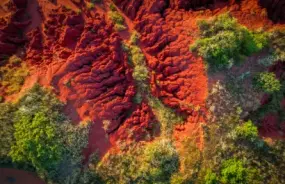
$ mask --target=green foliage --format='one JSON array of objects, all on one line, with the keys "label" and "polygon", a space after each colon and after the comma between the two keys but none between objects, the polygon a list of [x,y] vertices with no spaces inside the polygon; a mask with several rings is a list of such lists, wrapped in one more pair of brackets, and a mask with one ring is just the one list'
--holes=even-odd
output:
[{"label": "green foliage", "polygon": [[143,152],[143,156],[140,158],[142,159],[141,164],[138,170],[140,177],[145,179],[147,183],[160,183],[169,181],[172,174],[178,171],[179,163],[178,154],[172,144],[169,140],[160,140],[153,143],[146,145],[146,146]]},{"label": "green foliage", "polygon": [[244,56],[248,56],[254,53],[259,51],[267,45],[267,35],[261,31],[257,32],[253,32],[238,24],[237,20],[233,18],[228,14],[225,14],[218,16],[212,20],[208,21],[203,20],[198,23],[201,38],[194,43],[194,44],[189,47],[192,52],[198,52],[200,56],[204,57],[213,69],[221,69],[226,67],[230,68],[234,64],[240,61]]},{"label": "green foliage", "polygon": [[117,24],[115,26],[116,31],[120,31],[118,32],[123,31],[127,29],[125,25]]},{"label": "green foliage", "polygon": [[109,7],[111,11],[117,11],[117,8],[116,7],[112,2]]},{"label": "green foliage", "polygon": [[10,156],[11,156],[14,162],[31,162],[34,167],[41,173],[47,171],[55,169],[59,163],[63,152],[63,148],[60,141],[59,136],[56,131],[56,126],[53,122],[49,120],[48,115],[40,111],[35,113],[33,117],[29,115],[20,115],[17,121],[14,125],[15,129],[15,133],[14,134],[16,143],[11,148]]},{"label": "green foliage", "polygon": [[139,40],[139,33],[135,31],[133,31],[130,38],[130,44],[132,45],[136,45]]},{"label": "green foliage", "polygon": [[86,5],[86,7],[90,10],[94,9],[95,8],[95,4],[92,2],[87,2]]},{"label": "green foliage", "polygon": [[0,159],[2,159],[2,157],[6,157],[9,154],[10,150],[11,147],[14,142],[13,131],[14,133],[13,121],[14,113],[14,106],[11,104],[1,103],[0,106],[0,148]]},{"label": "green foliage", "polygon": [[[138,84],[142,82],[143,84],[149,77],[149,72],[146,66],[145,59],[145,57],[142,51],[139,47],[135,45],[131,45],[123,44],[122,47],[124,51],[128,53],[129,57],[129,61],[130,65],[134,68],[133,74],[133,78],[138,82]],[[134,37],[132,41],[131,39],[130,41],[132,44],[134,42]]]},{"label": "green foliage", "polygon": [[280,82],[276,77],[274,73],[268,72],[262,72],[257,75],[254,80],[254,85],[259,89],[267,93],[272,93],[280,90],[281,86]]},{"label": "green foliage", "polygon": [[1,160],[3,157],[7,158],[11,157],[13,166],[16,167],[23,165],[29,166],[31,164],[35,169],[39,176],[49,182],[64,184],[75,184],[81,178],[82,158],[82,149],[86,147],[88,138],[89,124],[85,125],[73,126],[65,116],[61,112],[63,105],[50,91],[43,89],[38,85],[35,85],[32,89],[27,92],[17,103],[12,105],[4,103],[0,105],[0,123],[1,129],[0,133],[1,155]]},{"label": "green foliage", "polygon": [[115,25],[115,29],[118,31],[121,31],[126,30],[126,26],[124,25],[125,23],[124,17],[118,12],[113,4],[111,4],[110,7],[111,11],[108,12],[108,16],[112,21]]},{"label": "green foliage", "polygon": [[224,160],[222,163],[221,176],[221,180],[223,183],[234,184],[244,184],[248,183],[248,184],[252,182],[252,178],[250,177],[257,172],[253,169],[245,168],[241,160],[231,159],[227,160]]},{"label": "green foliage", "polygon": [[147,79],[148,77],[148,71],[147,67],[142,65],[139,65],[134,67],[133,76],[135,80],[139,81],[143,81]]},{"label": "green foliage", "polygon": [[123,17],[119,12],[115,11],[110,11],[109,10],[108,15],[112,21],[116,24],[124,24],[124,18]]},{"label": "green foliage", "polygon": [[285,29],[276,29],[270,36],[270,43],[273,49],[274,54],[277,60],[285,61]]},{"label": "green foliage", "polygon": [[235,129],[236,132],[239,137],[248,139],[249,140],[255,140],[258,136],[258,132],[257,127],[253,124],[251,120],[250,120],[246,122],[241,125],[237,126]]},{"label": "green foliage", "polygon": [[208,169],[205,176],[205,181],[204,179],[205,184],[218,184],[219,183],[218,180],[217,175],[215,173]]},{"label": "green foliage", "polygon": [[6,94],[11,95],[11,94],[19,92],[21,88],[24,83],[26,76],[30,75],[29,74],[26,64],[22,63],[22,60],[16,56],[11,56],[8,61],[8,63],[0,68],[0,82],[3,87]]},{"label": "green foliage", "polygon": [[157,140],[151,143],[142,146],[134,150],[125,153],[115,154],[109,154],[98,164],[97,171],[100,175],[108,183],[117,183],[121,184],[128,183],[169,183],[171,178],[172,174],[178,171],[179,163],[178,154],[170,141],[165,139],[161,140]]},{"label": "green foliage", "polygon": [[157,119],[160,123],[161,129],[161,134],[166,136],[170,136],[172,132],[174,125],[184,122],[182,117],[177,115],[171,108],[167,107],[157,98],[153,97],[150,97],[148,99],[150,107],[151,106],[154,113]]}]

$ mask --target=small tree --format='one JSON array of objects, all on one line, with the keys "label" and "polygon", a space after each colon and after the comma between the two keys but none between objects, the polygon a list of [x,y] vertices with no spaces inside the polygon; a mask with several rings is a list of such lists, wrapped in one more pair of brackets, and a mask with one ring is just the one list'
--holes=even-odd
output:
[{"label": "small tree", "polygon": [[254,79],[254,84],[256,87],[257,88],[267,93],[272,93],[280,90],[281,86],[280,82],[276,77],[274,73],[270,72],[261,72],[263,73],[259,73]]}]

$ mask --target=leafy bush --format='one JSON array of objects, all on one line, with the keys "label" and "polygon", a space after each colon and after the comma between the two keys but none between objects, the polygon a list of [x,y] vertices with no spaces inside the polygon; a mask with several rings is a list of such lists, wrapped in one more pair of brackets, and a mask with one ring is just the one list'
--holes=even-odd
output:
[{"label": "leafy bush", "polygon": [[120,31],[118,32],[123,31],[127,29],[125,25],[117,24],[115,24],[115,27],[116,31]]},{"label": "leafy bush", "polygon": [[219,183],[218,180],[218,178],[216,174],[210,170],[208,169],[205,176],[205,181],[204,179],[205,184],[215,184]]},{"label": "leafy bush", "polygon": [[224,14],[217,17],[210,21],[203,20],[198,23],[201,38],[194,43],[194,44],[189,47],[192,52],[198,52],[200,56],[204,57],[213,69],[230,68],[234,64],[238,62],[243,58],[261,50],[261,49],[267,45],[267,34],[260,32],[253,32],[238,24],[237,20],[233,18],[228,14]]},{"label": "leafy bush", "polygon": [[108,12],[108,16],[112,21],[115,25],[115,29],[118,31],[122,31],[126,29],[124,17],[118,12],[113,4],[111,4],[110,7],[111,11]]},{"label": "leafy bush", "polygon": [[132,45],[136,45],[139,40],[139,33],[138,33],[135,31],[133,31],[130,38],[130,44]]},{"label": "leafy bush", "polygon": [[140,66],[135,66],[134,69],[133,74],[133,78],[137,80],[138,81],[143,81],[147,79],[148,77],[148,70],[146,66],[140,65],[142,66],[138,65]]},{"label": "leafy bush", "polygon": [[258,89],[262,90],[267,93],[272,93],[280,90],[281,86],[280,82],[276,77],[274,73],[268,72],[262,72],[257,75],[254,80],[254,84]]},{"label": "leafy bush", "polygon": [[165,136],[170,136],[172,132],[174,125],[176,125],[183,122],[183,120],[182,116],[178,116],[171,108],[165,106],[158,98],[154,97],[149,97],[148,99],[150,107],[151,107],[157,119],[160,123],[161,129],[161,134]]},{"label": "leafy bush", "polygon": [[55,169],[58,165],[60,161],[64,151],[61,143],[59,137],[60,136],[57,132],[57,128],[54,122],[50,120],[46,114],[42,112],[37,112],[33,117],[29,115],[20,115],[17,121],[14,125],[15,129],[15,133],[14,134],[16,143],[11,147],[10,155],[14,162],[31,162],[34,167],[41,173],[49,172]]},{"label": "leafy bush", "polygon": [[129,183],[169,183],[171,178],[172,174],[178,171],[179,163],[178,154],[172,144],[169,140],[157,140],[153,142],[142,146],[134,150],[129,151],[125,153],[113,154],[108,155],[98,164],[97,171],[102,178],[104,178],[107,183],[118,183],[122,184]]},{"label": "leafy bush", "polygon": [[89,10],[91,10],[95,8],[94,2],[88,2],[87,1],[86,6]]},{"label": "leafy bush", "polygon": [[285,61],[285,29],[276,29],[270,36],[270,41],[272,48],[273,48],[275,57],[279,60]]},{"label": "leafy bush", "polygon": [[24,83],[26,76],[30,75],[27,67],[26,64],[22,63],[22,60],[16,56],[11,56],[8,61],[8,63],[0,68],[0,78],[1,84],[4,88],[4,92],[9,95],[19,92],[21,88]]},{"label": "leafy bush", "polygon": [[110,11],[109,10],[108,15],[112,21],[116,24],[124,24],[124,18],[123,17],[119,12],[115,11]]},{"label": "leafy bush", "polygon": [[12,106],[8,104],[0,104],[1,109],[1,113],[6,113],[0,119],[1,125],[5,131],[5,132],[0,131],[1,138],[5,143],[1,141],[1,145],[5,144],[1,150],[1,156],[10,157],[14,163],[22,163],[27,165],[31,164],[35,168],[38,175],[42,178],[50,182],[64,184],[77,183],[81,173],[82,153],[82,149],[86,147],[88,138],[89,124],[87,125],[73,126],[61,111],[63,106],[50,91],[42,89],[40,86],[36,85],[23,96],[17,103]]},{"label": "leafy bush", "polygon": [[146,146],[143,152],[143,156],[141,158],[141,164],[138,170],[139,175],[139,179],[140,177],[148,183],[161,183],[166,182],[170,180],[172,174],[178,171],[179,163],[178,154],[172,144],[169,140],[160,140],[147,145]]},{"label": "leafy bush", "polygon": [[255,140],[258,136],[258,132],[257,127],[253,124],[251,120],[250,120],[246,122],[241,125],[237,126],[235,129],[236,132],[239,137],[248,139],[249,140]]},{"label": "leafy bush", "polygon": [[0,159],[2,159],[2,157],[7,157],[10,151],[10,149],[12,145],[14,142],[14,138],[13,134],[14,130],[13,124],[14,110],[14,106],[11,104],[1,103],[0,106],[0,147],[1,147],[0,152]]},{"label": "leafy bush", "polygon": [[[123,46],[123,50],[128,53],[129,57],[129,61],[130,65],[134,68],[133,74],[133,78],[138,82],[145,82],[149,77],[149,72],[146,66],[145,59],[145,57],[142,51],[138,46],[134,45],[130,45],[124,44]],[[132,44],[134,40],[130,40],[130,41]]]},{"label": "leafy bush", "polygon": [[230,159],[222,162],[221,176],[221,180],[223,183],[232,184],[242,184],[251,183],[252,179],[251,178],[253,174],[255,174],[256,171],[252,169],[245,168],[242,162],[242,161],[234,159]]},{"label": "leafy bush", "polygon": [[117,11],[117,8],[116,7],[112,2],[109,7],[111,11]]}]

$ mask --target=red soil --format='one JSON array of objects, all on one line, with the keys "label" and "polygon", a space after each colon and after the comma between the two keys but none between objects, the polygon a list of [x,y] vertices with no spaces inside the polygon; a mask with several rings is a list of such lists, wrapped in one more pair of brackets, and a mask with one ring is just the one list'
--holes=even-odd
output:
[{"label": "red soil", "polygon": [[[208,18],[221,13],[229,11],[243,24],[253,29],[266,26],[272,27],[273,23],[266,18],[266,10],[261,8],[257,0],[244,0],[240,2],[231,1],[197,0],[114,0],[116,4],[127,17],[128,30],[119,34],[114,30],[111,22],[106,18],[107,6],[110,2],[105,0],[104,5],[97,6],[92,10],[86,9],[83,1],[58,0],[54,3],[46,0],[32,0],[27,7],[24,0],[15,0],[17,7],[12,3],[10,8],[13,13],[8,15],[0,20],[0,53],[13,54],[25,43],[26,61],[30,65],[32,75],[27,79],[22,91],[36,82],[48,87],[52,87],[60,99],[66,103],[65,113],[76,123],[85,120],[92,120],[93,122],[89,138],[89,146],[85,151],[86,155],[98,150],[102,157],[119,139],[128,142],[141,140],[148,135],[157,135],[151,131],[157,123],[151,110],[146,103],[138,106],[132,103],[132,99],[136,91],[132,74],[132,69],[127,62],[127,55],[121,50],[121,41],[128,38],[130,32],[135,28],[141,35],[141,41],[139,45],[145,54],[151,75],[150,83],[152,94],[160,98],[166,105],[187,116],[185,124],[177,127],[173,135],[179,147],[184,137],[192,136],[197,137],[197,143],[202,146],[201,123],[205,122],[206,111],[205,102],[208,94],[208,81],[203,60],[189,52],[189,45],[195,41],[198,33],[196,21],[202,18]],[[274,21],[282,21],[282,11],[273,9],[280,13],[273,13],[272,17],[280,15],[280,19]],[[102,127],[105,120],[111,123],[106,130]],[[26,36],[15,34],[20,29]],[[31,16],[23,16],[26,12]],[[134,136],[129,136],[132,131]],[[266,6],[270,13],[270,7]]]},{"label": "red soil", "polygon": [[30,172],[13,169],[5,168],[0,168],[0,183],[3,184],[45,184],[43,181],[38,178],[35,174]]}]

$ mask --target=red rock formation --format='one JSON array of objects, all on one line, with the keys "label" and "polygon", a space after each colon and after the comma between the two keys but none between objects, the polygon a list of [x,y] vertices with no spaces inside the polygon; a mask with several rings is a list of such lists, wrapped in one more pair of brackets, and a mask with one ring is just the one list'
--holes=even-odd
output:
[{"label": "red rock formation", "polygon": [[141,103],[143,104],[138,105],[134,111],[132,113],[129,118],[127,118],[123,125],[113,134],[111,139],[114,139],[114,141],[118,141],[119,140],[125,142],[127,145],[130,141],[130,143],[134,141],[137,142],[143,140],[150,140],[153,136],[158,134],[159,126],[158,128],[159,125],[151,109],[146,103]]},{"label": "red rock formation", "polygon": [[[189,52],[189,44],[193,41],[194,37],[188,34],[192,33],[196,31],[194,16],[184,10],[179,10],[168,8],[169,4],[165,1],[159,0],[146,0],[141,5],[137,13],[135,18],[131,17],[134,21],[134,26],[141,36],[141,45],[146,54],[147,64],[152,73],[151,80],[151,86],[152,94],[159,97],[168,106],[186,114],[187,118],[186,123],[174,132],[174,138],[179,142],[183,139],[184,135],[200,136],[200,127],[199,123],[205,121],[204,117],[205,113],[205,101],[207,94],[207,81],[204,64],[201,58],[197,58]],[[124,1],[119,6],[124,12],[126,9]],[[201,141],[197,140],[197,143],[201,145]],[[129,7],[131,2],[128,3]]]},{"label": "red rock formation", "polygon": [[26,40],[25,39],[23,33],[24,28],[30,23],[30,20],[25,13],[25,9],[26,7],[27,1],[23,0],[15,0],[14,3],[8,2],[9,3],[10,3],[8,7],[12,13],[10,16],[0,18],[0,55],[11,55],[15,53],[19,47],[23,46]]},{"label": "red rock formation", "polygon": [[[181,11],[169,9],[163,10],[167,7],[167,3],[158,0],[156,1],[144,1],[139,10],[135,19],[135,29],[141,33],[141,41],[144,47],[144,50],[149,54],[147,57],[149,66],[155,73],[152,79],[152,86],[153,92],[163,99],[165,103],[174,108],[177,108],[190,114],[191,114],[193,110],[181,104],[190,104],[203,106],[204,100],[206,96],[206,77],[204,71],[204,66],[202,60],[196,58],[189,52],[188,48],[191,41],[191,37],[187,36],[187,29],[191,30],[191,25],[182,26],[182,20],[186,20],[190,16]],[[118,5],[124,10],[124,3]],[[162,11],[164,11],[164,15],[160,15]]]},{"label": "red rock formation", "polygon": [[[99,149],[99,154],[104,154],[110,145],[109,141],[106,136],[119,128],[119,127],[125,120],[129,112],[132,108],[132,98],[135,93],[132,76],[132,71],[127,62],[127,55],[121,49],[121,40],[118,34],[114,32],[113,25],[105,21],[105,17],[97,13],[92,17],[85,17],[81,14],[76,13],[63,7],[59,7],[43,14],[43,30],[38,28],[31,31],[28,35],[30,42],[26,47],[28,52],[27,56],[28,62],[34,65],[39,65],[42,69],[47,68],[42,74],[40,81],[43,84],[53,86],[57,94],[61,100],[67,103],[66,108],[66,113],[74,122],[78,122],[82,120],[90,119],[93,123],[90,134],[89,141],[89,146],[85,154],[89,154]],[[102,129],[104,120],[110,122],[106,130]]]}]

